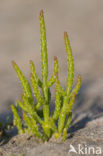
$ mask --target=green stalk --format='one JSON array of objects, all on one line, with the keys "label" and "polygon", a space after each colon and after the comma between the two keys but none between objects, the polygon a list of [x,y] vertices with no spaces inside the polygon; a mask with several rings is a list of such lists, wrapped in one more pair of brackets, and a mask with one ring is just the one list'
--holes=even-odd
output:
[{"label": "green stalk", "polygon": [[66,110],[68,102],[68,97],[66,96],[64,96],[63,101],[63,106],[60,113],[58,123],[58,132],[61,133],[62,133],[62,131],[64,127],[65,120],[66,116]]},{"label": "green stalk", "polygon": [[44,129],[44,131],[49,138],[50,134],[50,131],[48,126],[49,122],[49,98],[48,93],[49,95],[48,90],[47,78],[48,76],[48,63],[47,48],[46,37],[45,24],[44,19],[43,10],[41,10],[40,15],[40,28],[41,38],[40,36],[41,40],[41,70],[43,83],[42,87],[44,99],[45,99],[45,103],[43,105],[43,109],[44,119],[45,123],[43,127]]},{"label": "green stalk", "polygon": [[[22,98],[24,105],[25,109],[24,107],[24,111],[28,112],[38,123],[42,124],[44,122],[42,120],[38,115],[33,106],[31,106],[28,99],[24,96],[22,96]],[[18,102],[19,106],[21,106],[20,103],[20,99]],[[22,108],[23,110],[23,107]]]},{"label": "green stalk", "polygon": [[37,83],[36,79],[37,80],[36,76],[35,78],[31,72],[31,78],[30,76],[31,80],[31,81],[33,89],[34,94],[38,103],[35,105],[36,110],[39,110],[40,106],[44,103],[44,100],[40,93]]},{"label": "green stalk", "polygon": [[30,85],[28,81],[23,74],[16,63],[13,61],[12,60],[12,64],[16,72],[21,83],[24,90],[24,92],[25,96],[29,98],[30,102],[33,103],[32,92]]},{"label": "green stalk", "polygon": [[58,68],[59,64],[58,66],[58,61],[56,56],[54,56],[54,70],[52,75],[48,82],[48,87],[52,86],[54,84],[55,80],[55,73],[58,73]]},{"label": "green stalk", "polygon": [[18,130],[19,135],[20,134],[24,133],[24,131],[22,129],[22,125],[21,120],[18,113],[17,108],[16,110],[15,106],[11,105],[11,107],[14,117],[13,122],[14,126],[16,126]]},{"label": "green stalk", "polygon": [[76,85],[71,94],[72,94],[71,97],[69,104],[67,105],[66,114],[68,114],[68,117],[65,125],[63,131],[63,140],[65,140],[67,136],[67,131],[71,123],[72,117],[72,109],[74,105],[75,101],[76,94],[77,94],[80,88],[81,84],[81,77],[79,74]]},{"label": "green stalk", "polygon": [[67,137],[67,131],[71,123],[72,117],[72,113],[71,111],[68,115],[67,121],[65,126],[63,130],[63,140],[64,142]]},{"label": "green stalk", "polygon": [[69,104],[67,106],[66,110],[66,114],[70,113],[71,111],[72,113],[72,109],[74,105],[75,101],[76,94],[74,93],[71,97]]},{"label": "green stalk", "polygon": [[76,95],[80,89],[81,85],[81,77],[82,76],[78,75],[77,82],[75,87],[72,91],[70,95],[71,96],[73,96],[71,95],[75,93]]},{"label": "green stalk", "polygon": [[72,117],[72,109],[74,105],[75,101],[76,94],[74,93],[71,97],[69,104],[67,105],[66,114],[67,115],[68,113],[68,117],[65,125],[63,131],[63,140],[65,140],[67,136],[67,131],[71,123]]},{"label": "green stalk", "polygon": [[67,55],[68,69],[67,83],[66,86],[66,93],[68,97],[72,88],[74,76],[74,66],[72,52],[69,40],[67,32],[64,32],[64,37],[66,49]]},{"label": "green stalk", "polygon": [[37,85],[41,88],[42,88],[42,83],[38,77],[35,71],[35,66],[32,60],[30,60],[30,65],[31,73],[35,79]]},{"label": "green stalk", "polygon": [[28,127],[28,131],[31,131],[29,133],[33,132],[31,133],[33,134],[44,141],[46,139],[44,137],[39,131],[38,125],[37,125],[35,120],[31,117],[30,117],[25,113],[23,113],[23,117],[25,122],[27,123]]},{"label": "green stalk", "polygon": [[60,113],[61,105],[61,97],[60,90],[61,92],[60,85],[58,78],[58,74],[56,72],[55,77],[55,109],[53,115],[53,119],[56,120],[58,119]]},{"label": "green stalk", "polygon": [[61,110],[60,117],[59,115],[58,128],[58,132],[61,133],[64,127],[65,120],[66,116],[66,108],[70,97],[70,93],[72,88],[74,75],[74,68],[73,59],[72,52],[70,44],[67,33],[65,31],[64,36],[65,43],[67,55],[68,69],[67,83],[66,86],[66,94],[63,99],[63,106]]},{"label": "green stalk", "polygon": [[40,14],[40,25],[41,39],[41,68],[43,83],[43,93],[46,101],[48,102],[48,87],[47,83],[48,71],[48,62],[47,49],[46,38],[45,25],[43,13],[43,11],[41,11]]}]

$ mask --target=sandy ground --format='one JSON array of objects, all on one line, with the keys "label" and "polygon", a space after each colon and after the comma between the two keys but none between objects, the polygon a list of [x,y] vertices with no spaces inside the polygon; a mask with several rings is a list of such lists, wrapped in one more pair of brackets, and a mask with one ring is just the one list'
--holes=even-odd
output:
[{"label": "sandy ground", "polygon": [[[5,144],[4,142],[4,146],[1,146],[0,149],[0,156],[11,156],[11,154],[15,154],[12,156],[21,156],[21,152],[23,155],[24,156],[77,156],[81,155],[80,156],[84,155],[89,156],[103,156],[103,117],[96,119],[89,122],[88,122],[84,128],[82,127],[80,128],[81,125],[79,121],[70,128],[71,133],[72,131],[71,135],[69,135],[67,140],[64,142],[54,140],[53,138],[48,142],[43,143],[37,140],[34,136],[30,137],[27,134],[21,135],[16,136],[9,140],[8,144]],[[71,152],[70,151],[71,147],[70,149],[71,144],[74,147],[77,153]],[[94,148],[94,150],[89,150],[90,147]],[[82,149],[82,152],[79,150],[80,149]],[[83,117],[82,114],[81,117]],[[99,152],[98,150],[99,148]]]},{"label": "sandy ground", "polygon": [[[68,32],[71,43],[75,64],[75,81],[79,72],[82,76],[82,85],[79,96],[78,96],[74,111],[74,120],[78,117],[80,113],[86,113],[87,117],[85,120],[86,124],[89,120],[89,118],[94,118],[99,117],[103,115],[103,51],[103,1],[101,0],[62,0],[50,0],[52,1],[44,0],[1,0],[0,3],[0,120],[4,119],[10,111],[10,105],[15,103],[17,99],[19,99],[22,91],[21,86],[16,75],[16,74],[11,65],[11,60],[15,60],[22,69],[25,75],[29,78],[30,72],[29,60],[32,59],[35,63],[37,73],[41,78],[40,67],[40,50],[39,13],[42,8],[45,14],[46,27],[47,33],[48,48],[49,68],[50,71],[53,71],[53,57],[56,55],[58,58],[60,65],[60,80],[64,88],[66,87],[67,66],[65,49],[63,36],[63,32],[66,31]],[[54,103],[54,93],[52,96],[52,103]],[[52,75],[49,73],[49,77]],[[52,92],[53,94],[53,87]]]}]

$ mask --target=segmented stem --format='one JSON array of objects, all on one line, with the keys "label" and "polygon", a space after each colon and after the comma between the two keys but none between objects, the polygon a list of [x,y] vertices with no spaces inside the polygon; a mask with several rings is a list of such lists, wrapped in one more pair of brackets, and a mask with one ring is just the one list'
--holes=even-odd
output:
[{"label": "segmented stem", "polygon": [[42,83],[38,77],[35,71],[35,66],[32,60],[30,60],[30,66],[31,72],[33,76],[35,79],[37,85],[42,88]]},{"label": "segmented stem", "polygon": [[81,77],[82,76],[78,75],[77,82],[75,87],[72,91],[70,95],[75,94],[73,93],[77,94],[80,89],[81,85]]},{"label": "segmented stem", "polygon": [[49,87],[53,85],[55,81],[55,73],[58,73],[58,67],[59,69],[58,60],[56,56],[54,56],[54,70],[52,75],[48,82],[48,87]]},{"label": "segmented stem", "polygon": [[69,40],[67,32],[64,32],[64,37],[66,49],[67,55],[68,69],[67,83],[66,86],[67,86],[66,90],[66,94],[69,95],[72,88],[74,75],[74,66],[72,52]]},{"label": "segmented stem", "polygon": [[64,142],[67,137],[67,131],[71,123],[72,117],[72,113],[71,111],[68,115],[68,116],[65,126],[63,130],[63,140]]},{"label": "segmented stem", "polygon": [[60,83],[59,82],[57,73],[55,73],[55,109],[53,115],[53,119],[56,120],[58,119],[60,113],[61,105],[61,96],[60,91],[61,93]]},{"label": "segmented stem", "polygon": [[48,71],[48,63],[47,48],[46,38],[45,25],[43,12],[41,9],[40,16],[40,28],[41,38],[40,36],[41,40],[41,70],[42,74],[43,86],[43,93],[46,101],[48,102],[48,87],[47,83]]},{"label": "segmented stem", "polygon": [[35,105],[35,109],[36,107],[37,111],[44,102],[44,100],[40,93],[40,91],[39,91],[36,79],[37,78],[32,75],[34,74],[31,74],[31,78],[30,76],[31,80],[31,82],[33,89],[34,94],[36,97],[38,103]]},{"label": "segmented stem", "polygon": [[15,106],[11,105],[11,107],[14,117],[13,122],[14,126],[16,126],[18,130],[18,133],[21,134],[24,132],[22,128],[22,125],[21,120],[18,113],[17,108],[16,110]]},{"label": "segmented stem", "polygon": [[43,105],[43,111],[45,124],[43,125],[46,125],[42,128],[44,128],[44,133],[46,133],[46,135],[50,136],[50,134],[49,127],[47,126],[49,123],[49,93],[47,81],[48,73],[48,63],[47,48],[46,37],[45,24],[44,19],[43,10],[41,10],[40,15],[40,30],[41,38],[40,36],[41,40],[41,67],[42,77],[43,83],[42,87],[43,93],[45,99],[45,103]]},{"label": "segmented stem", "polygon": [[23,116],[24,120],[27,124],[29,133],[32,133],[33,134],[44,141],[46,139],[44,137],[39,131],[38,125],[37,125],[35,120],[31,117],[30,117],[25,113],[23,113]]},{"label": "segmented stem", "polygon": [[30,85],[28,81],[23,74],[16,63],[13,61],[12,60],[12,64],[16,72],[21,83],[24,90],[24,92],[25,96],[29,98],[30,102],[33,102],[32,93],[32,91]]}]

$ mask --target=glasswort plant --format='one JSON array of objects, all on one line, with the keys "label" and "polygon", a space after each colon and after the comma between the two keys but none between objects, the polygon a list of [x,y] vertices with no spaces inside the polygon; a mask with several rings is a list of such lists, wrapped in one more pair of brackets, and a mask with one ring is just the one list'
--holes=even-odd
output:
[{"label": "glasswort plant", "polygon": [[[37,137],[43,140],[44,141],[49,140],[53,135],[57,140],[57,138],[61,137],[64,141],[67,137],[67,131],[71,123],[72,117],[72,109],[74,105],[76,95],[78,92],[80,88],[81,84],[81,77],[80,75],[78,76],[76,85],[74,89],[72,89],[73,84],[74,72],[74,66],[72,52],[70,44],[68,37],[67,32],[64,32],[64,37],[66,49],[68,66],[68,74],[66,84],[66,91],[62,88],[59,80],[58,73],[59,68],[58,61],[57,57],[55,55],[54,60],[54,70],[52,75],[50,79],[48,81],[48,61],[47,48],[46,35],[44,17],[43,12],[41,9],[40,16],[40,30],[41,38],[40,36],[41,46],[41,67],[42,81],[39,79],[36,73],[34,64],[32,60],[30,61],[30,65],[31,73],[30,77],[32,88],[31,90],[31,87],[28,80],[26,78],[21,71],[17,64],[13,61],[12,60],[12,64],[16,72],[21,83],[23,89],[23,93],[20,100],[17,103],[17,105],[11,105],[11,107],[14,117],[13,124],[17,127],[19,134],[24,133],[34,134]],[[49,113],[49,106],[51,99],[51,95],[50,88],[54,83],[55,85],[55,109],[50,117]],[[21,108],[22,112],[22,119],[21,119],[19,111],[19,107]],[[34,95],[35,95],[37,103],[35,105],[34,102]],[[41,88],[43,95],[41,95],[40,90]],[[32,89],[33,89],[33,93],[32,94]],[[58,120],[58,124],[56,124],[57,122]]]}]

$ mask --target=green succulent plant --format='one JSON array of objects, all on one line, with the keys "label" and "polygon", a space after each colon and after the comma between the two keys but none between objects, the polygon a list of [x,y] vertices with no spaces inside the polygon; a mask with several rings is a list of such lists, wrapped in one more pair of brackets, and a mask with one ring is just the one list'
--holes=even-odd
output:
[{"label": "green succulent plant", "polygon": [[[64,140],[67,138],[67,131],[71,123],[72,117],[72,109],[74,105],[76,95],[78,92],[80,88],[81,84],[81,76],[79,75],[77,79],[77,82],[73,90],[74,67],[72,52],[70,44],[68,37],[67,32],[64,33],[64,37],[66,49],[68,66],[68,74],[66,84],[66,91],[62,88],[59,80],[58,73],[59,69],[58,60],[56,56],[54,58],[54,70],[52,75],[50,79],[48,81],[48,61],[47,48],[46,35],[44,17],[43,12],[41,9],[40,16],[40,29],[41,39],[40,37],[41,45],[41,67],[42,81],[39,79],[36,73],[34,64],[32,60],[30,62],[31,76],[30,74],[31,86],[30,86],[29,82],[23,74],[18,65],[13,61],[12,60],[12,64],[16,72],[21,83],[23,89],[23,93],[21,97],[21,100],[18,101],[16,106],[12,105],[11,104],[11,108],[14,116],[13,124],[17,127],[19,134],[24,133],[34,134],[37,137],[43,140],[44,141],[49,140],[53,135],[56,139],[60,137]],[[55,85],[55,108],[53,111],[51,117],[50,114],[49,106],[51,99],[51,95],[50,88],[54,83]],[[21,119],[19,111],[19,107],[21,108],[22,112],[22,119]],[[34,104],[34,98],[36,98],[36,104]],[[40,90],[41,89],[43,94],[41,96]],[[33,94],[32,92],[32,88],[33,90]]]}]

